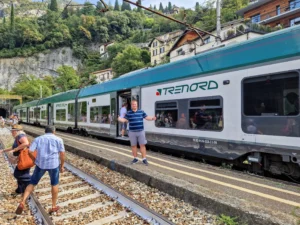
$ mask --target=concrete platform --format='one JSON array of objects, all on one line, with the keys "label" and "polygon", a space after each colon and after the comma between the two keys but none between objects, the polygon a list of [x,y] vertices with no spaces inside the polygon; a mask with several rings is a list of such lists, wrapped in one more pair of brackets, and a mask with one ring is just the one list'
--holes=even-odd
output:
[{"label": "concrete platform", "polygon": [[[95,161],[114,170],[132,177],[135,179],[185,201],[197,207],[206,209],[206,210],[215,214],[224,214],[230,216],[237,216],[241,222],[245,224],[266,225],[276,224],[289,225],[300,225],[300,185],[255,176],[188,160],[148,151],[148,156],[149,166],[145,166],[140,162],[134,166],[129,163],[132,159],[130,148],[127,146],[69,134],[57,131],[57,135],[63,139],[67,150],[81,156]],[[40,128],[24,125],[25,131],[32,136],[37,136],[43,134],[44,130]]]}]

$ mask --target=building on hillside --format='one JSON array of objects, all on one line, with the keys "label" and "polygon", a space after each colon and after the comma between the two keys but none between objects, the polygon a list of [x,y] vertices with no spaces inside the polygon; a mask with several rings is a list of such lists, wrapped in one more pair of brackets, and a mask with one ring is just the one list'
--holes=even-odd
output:
[{"label": "building on hillside", "polygon": [[113,79],[114,75],[112,68],[109,68],[107,69],[93,72],[90,74],[96,76],[96,79],[97,83],[102,83]]},{"label": "building on hillside", "polygon": [[182,35],[183,31],[175,31],[153,38],[153,40],[149,43],[149,47],[151,56],[151,64],[154,65],[160,64],[165,58],[167,52],[171,49],[173,45],[181,35]]},{"label": "building on hillside", "polygon": [[244,8],[237,11],[237,14],[244,17],[244,19],[249,19],[253,23],[261,24],[266,25],[273,27],[280,25],[285,28],[295,25],[300,22],[300,0],[255,0],[257,1],[252,1]]},{"label": "building on hillside", "polygon": [[178,6],[174,5],[173,4],[172,9],[169,13],[169,11],[163,13],[166,15],[179,14],[180,10],[180,8]]},{"label": "building on hillside", "polygon": [[107,49],[108,47],[113,45],[115,43],[113,42],[109,42],[107,43],[101,44],[99,48],[100,53],[100,57],[104,59],[107,59],[109,57]]},{"label": "building on hillside", "polygon": [[[177,61],[200,53],[224,46],[241,42],[254,38],[263,34],[262,32],[252,30],[241,21],[243,20],[237,20],[230,23],[222,24],[221,37],[221,44],[218,46],[215,37],[202,33],[203,42],[195,31],[191,30],[186,30],[178,39],[174,44],[167,54],[170,58],[171,62]],[[209,32],[216,35],[216,30]]]}]

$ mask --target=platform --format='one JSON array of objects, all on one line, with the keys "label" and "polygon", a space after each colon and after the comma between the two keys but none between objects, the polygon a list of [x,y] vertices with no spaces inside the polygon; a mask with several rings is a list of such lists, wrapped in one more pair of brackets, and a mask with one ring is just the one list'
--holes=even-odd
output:
[{"label": "platform", "polygon": [[[171,195],[179,198],[197,207],[206,209],[206,210],[215,214],[224,214],[230,216],[236,216],[246,224],[265,225],[277,224],[292,225],[300,225],[300,185],[296,185],[291,183],[252,175],[188,160],[154,152],[148,151],[148,156],[149,166],[142,165],[141,161],[135,165],[130,164],[132,157],[130,147],[87,137],[78,136],[57,131],[57,135],[63,139],[67,150],[83,157],[97,161],[97,162],[121,173],[125,174]],[[42,135],[45,131],[40,128],[24,125],[25,131],[32,136]]]}]

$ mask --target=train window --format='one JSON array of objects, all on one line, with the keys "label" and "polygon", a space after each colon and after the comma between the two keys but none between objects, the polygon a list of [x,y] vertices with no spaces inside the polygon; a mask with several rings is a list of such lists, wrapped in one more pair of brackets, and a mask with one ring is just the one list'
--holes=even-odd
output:
[{"label": "train window", "polygon": [[299,114],[299,78],[298,73],[288,73],[286,74],[260,77],[256,78],[245,79],[243,83],[243,96],[244,114],[247,116],[294,116]]},{"label": "train window", "polygon": [[74,122],[75,120],[75,103],[69,103],[68,106],[68,121],[70,121]]},{"label": "train window", "polygon": [[40,108],[34,108],[34,118],[40,119],[40,110],[41,112]]},{"label": "train window", "polygon": [[177,102],[175,101],[164,101],[166,102],[162,102],[156,103],[156,108],[155,112],[157,119],[155,123],[156,127],[175,128],[177,123],[178,117],[178,109]]},{"label": "train window", "polygon": [[47,118],[47,110],[42,110],[41,113],[41,119],[42,119],[46,120]]},{"label": "train window", "polygon": [[81,122],[87,122],[87,103],[86,101],[84,102],[79,102],[78,105],[78,113],[79,111],[78,116],[79,116],[78,121]]},{"label": "train window", "polygon": [[20,116],[22,120],[26,120],[26,113],[27,115],[26,110],[21,110],[20,112]]},{"label": "train window", "polygon": [[210,98],[191,100],[189,106],[189,117],[190,121],[189,125],[190,129],[204,130],[219,131],[223,129],[223,109],[221,99],[220,97],[210,97]]},{"label": "train window", "polygon": [[91,107],[90,110],[90,122],[93,123],[99,123],[110,124],[110,106],[99,106],[95,107]]},{"label": "train window", "polygon": [[245,133],[266,135],[299,137],[300,135],[299,101],[299,74],[296,72],[287,72],[282,74],[263,76],[243,80],[243,99],[242,129]]},{"label": "train window", "polygon": [[30,111],[30,118],[33,119],[34,117],[34,112],[32,111]]},{"label": "train window", "polygon": [[66,109],[57,109],[56,112],[56,121],[66,121]]}]

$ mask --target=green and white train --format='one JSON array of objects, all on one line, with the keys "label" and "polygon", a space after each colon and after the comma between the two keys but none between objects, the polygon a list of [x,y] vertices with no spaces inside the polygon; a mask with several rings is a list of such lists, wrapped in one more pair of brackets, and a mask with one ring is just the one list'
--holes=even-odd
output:
[{"label": "green and white train", "polygon": [[130,103],[133,98],[138,100],[140,108],[150,115],[157,115],[157,121],[145,123],[145,129],[148,142],[151,146],[162,148],[188,155],[208,156],[218,160],[229,160],[236,164],[242,164],[246,160],[251,163],[252,170],[256,172],[268,171],[274,174],[283,174],[299,179],[300,175],[300,146],[299,85],[300,59],[300,25],[289,28],[238,44],[203,53],[183,60],[149,69],[140,70],[111,81],[91,86],[78,90],[73,90],[42,99],[16,106],[14,109],[25,123],[40,125],[54,124],[58,128],[87,135],[91,135],[114,139],[118,139],[120,134],[117,118],[121,107],[124,102]]}]

